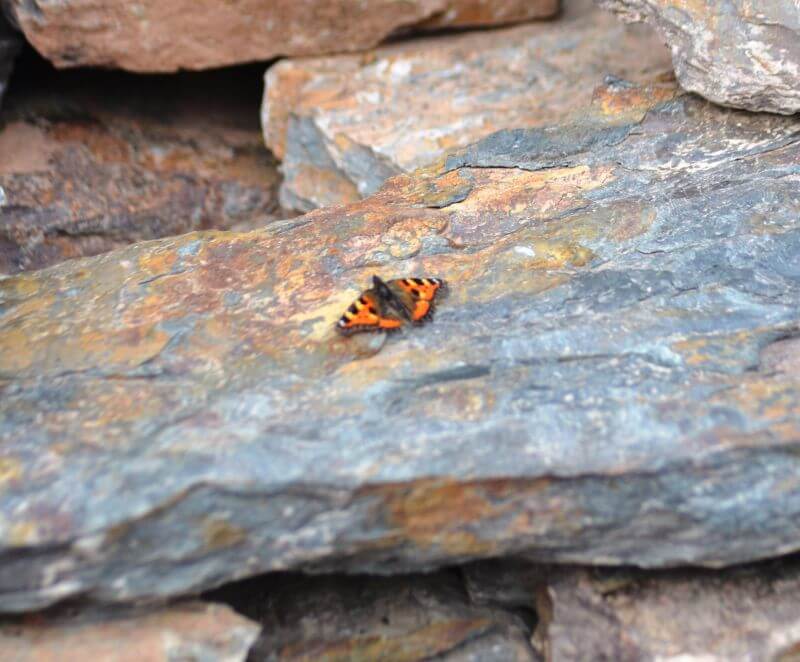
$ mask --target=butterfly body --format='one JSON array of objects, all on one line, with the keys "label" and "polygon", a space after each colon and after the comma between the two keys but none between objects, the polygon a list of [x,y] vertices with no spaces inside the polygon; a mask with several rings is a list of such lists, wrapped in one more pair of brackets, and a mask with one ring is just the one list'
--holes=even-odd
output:
[{"label": "butterfly body", "polygon": [[377,276],[373,276],[373,287],[363,292],[345,312],[336,324],[337,330],[344,335],[367,331],[390,332],[400,328],[406,320],[415,325],[423,324],[432,318],[434,300],[438,292],[446,287],[443,280],[435,278],[406,278],[384,281]]}]

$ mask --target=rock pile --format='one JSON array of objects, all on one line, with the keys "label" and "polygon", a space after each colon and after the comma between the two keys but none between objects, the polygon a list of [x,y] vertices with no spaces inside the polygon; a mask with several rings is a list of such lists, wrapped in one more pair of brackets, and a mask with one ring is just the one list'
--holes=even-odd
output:
[{"label": "rock pile", "polygon": [[[294,217],[276,205],[278,174],[257,126],[259,94],[237,98],[246,71],[144,80],[121,74],[51,74],[60,84],[10,87],[0,124],[0,267],[0,357],[0,659],[46,659],[67,650],[76,659],[308,660],[644,660],[674,658],[789,660],[800,648],[800,609],[796,600],[800,538],[800,117],[725,108],[684,89],[670,74],[668,53],[646,26],[625,26],[586,2],[570,3],[556,21],[464,34],[429,34],[371,48],[399,26],[499,23],[554,11],[553,3],[439,2],[361,8],[336,35],[313,33],[334,9],[320,2],[302,29],[282,14],[307,5],[196,6],[185,33],[167,48],[162,31],[186,8],[179,3],[27,3],[6,0],[29,39],[59,64],[100,63],[137,69],[211,66],[235,55],[230,43],[216,38],[269,10],[284,21],[279,44],[265,41],[266,18],[241,41],[241,60],[282,52],[288,42],[314,57],[283,60],[268,69],[262,128],[284,171],[281,201],[308,214]],[[450,285],[431,324],[390,335],[337,335],[334,322],[373,277],[442,277]],[[140,100],[99,98],[114,85],[144,91]],[[357,30],[343,50],[369,48],[356,56],[325,53]],[[760,90],[739,86],[741,97],[787,97]],[[684,4],[665,13],[682,21],[697,9]],[[635,15],[659,16],[655,0]]]}]

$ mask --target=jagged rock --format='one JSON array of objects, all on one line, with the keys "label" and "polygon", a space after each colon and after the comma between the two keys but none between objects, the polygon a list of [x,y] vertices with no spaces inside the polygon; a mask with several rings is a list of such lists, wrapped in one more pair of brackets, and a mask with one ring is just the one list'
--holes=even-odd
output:
[{"label": "jagged rock", "polygon": [[715,0],[707,2],[675,2],[671,0],[597,0],[598,4],[618,14],[626,21],[645,21],[654,26],[669,44],[677,77],[683,87],[717,103],[743,109],[789,114],[800,112],[800,7],[796,0],[772,0],[768,2],[746,2],[742,0]]},{"label": "jagged rock", "polygon": [[195,70],[285,56],[359,51],[375,45],[399,30],[502,24],[552,16],[558,9],[558,0],[437,0],[361,2],[350,0],[318,0],[265,2],[261,0],[242,0],[234,3],[215,0],[142,0],[134,4],[123,0],[108,1],[101,6],[88,0],[67,0],[59,2],[31,2],[27,0],[0,0],[38,51],[60,68],[90,65],[121,68],[133,71],[165,72],[187,69]]},{"label": "jagged rock", "polygon": [[581,571],[554,573],[543,594],[541,621],[535,640],[549,660],[613,660],[621,662],[674,659],[707,661],[754,660],[785,662],[795,659],[800,648],[800,604],[796,598],[800,589],[800,564],[795,561],[715,572],[703,571],[675,571],[656,573]]},{"label": "jagged rock", "polygon": [[[691,95],[667,100],[663,88],[638,88],[615,81],[594,96],[598,113],[563,127],[499,132],[447,159],[446,166],[394,178],[375,196],[347,207],[320,210],[250,233],[203,232],[148,243],[0,280],[0,609],[28,610],[79,594],[91,600],[121,602],[191,592],[271,569],[398,572],[499,555],[522,555],[538,561],[657,566],[689,563],[718,566],[800,549],[800,383],[794,373],[759,365],[771,344],[797,337],[800,326],[800,119],[720,109]],[[334,322],[373,276],[442,276],[450,285],[434,323],[391,336],[337,337]]]},{"label": "jagged rock", "polygon": [[[0,274],[41,268],[69,258],[98,254],[135,241],[162,237],[210,227],[260,226],[284,214],[278,209],[277,192],[279,177],[274,159],[263,146],[257,124],[252,118],[252,106],[241,102],[221,75],[149,80],[101,75],[77,74],[43,82],[39,78],[9,98],[0,133]],[[225,75],[235,81],[242,76]]]},{"label": "jagged rock", "polygon": [[0,107],[2,104],[3,98],[12,69],[14,61],[21,45],[19,37],[9,26],[4,17],[2,11],[0,11]]},{"label": "jagged rock", "polygon": [[259,633],[260,627],[225,606],[197,602],[173,606],[151,611],[98,611],[20,620],[16,622],[0,622],[0,659],[18,662],[42,662],[56,660],[63,662],[89,662],[102,660],[108,662],[171,662],[177,660],[192,662],[211,660],[226,662],[244,661]]},{"label": "jagged rock", "polygon": [[238,609],[263,626],[262,635],[252,648],[250,658],[254,662],[316,660],[390,660],[399,662],[435,659],[450,662],[482,662],[492,660],[515,662],[533,662],[540,659],[530,645],[530,627],[521,617],[499,609],[472,605],[456,573],[441,572],[430,575],[409,575],[393,577],[329,576],[314,578],[299,576],[270,576],[264,580],[262,590],[254,592],[251,581],[225,588],[218,593],[236,605]]},{"label": "jagged rock", "polygon": [[283,163],[284,183],[280,188],[283,207],[305,211],[324,206],[352,202],[376,192],[387,178],[428,164],[499,129],[541,126],[563,122],[566,117],[583,115],[590,104],[593,89],[610,73],[631,80],[650,79],[655,72],[670,70],[669,52],[651,29],[632,30],[588,2],[568,2],[564,16],[556,22],[523,26],[505,30],[417,40],[379,48],[366,54],[284,60],[267,70],[262,117],[266,143]]}]

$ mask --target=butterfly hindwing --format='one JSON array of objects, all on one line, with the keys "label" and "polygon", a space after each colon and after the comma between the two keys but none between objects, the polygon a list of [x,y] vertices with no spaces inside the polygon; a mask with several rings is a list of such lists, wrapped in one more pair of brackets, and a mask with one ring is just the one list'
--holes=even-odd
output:
[{"label": "butterfly hindwing", "polygon": [[410,320],[415,324],[421,324],[432,318],[434,300],[438,292],[446,287],[443,280],[435,278],[404,278],[388,281],[386,285],[400,302],[405,309]]},{"label": "butterfly hindwing", "polygon": [[360,297],[353,302],[338,321],[336,327],[339,332],[345,335],[363,331],[390,331],[398,328],[402,325],[402,321],[388,312],[386,304],[378,295],[374,289],[370,289],[363,292]]}]

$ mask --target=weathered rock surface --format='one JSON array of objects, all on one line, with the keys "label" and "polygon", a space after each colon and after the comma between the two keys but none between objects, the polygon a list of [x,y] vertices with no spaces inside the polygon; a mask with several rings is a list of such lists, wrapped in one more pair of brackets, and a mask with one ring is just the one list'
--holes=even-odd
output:
[{"label": "weathered rock surface", "polygon": [[38,617],[12,622],[0,622],[0,659],[17,662],[94,662],[171,662],[175,661],[198,662],[209,660],[224,662],[244,661],[259,632],[259,626],[222,605],[206,604],[197,602],[150,611],[78,613],[51,619]]},{"label": "weathered rock surface", "polygon": [[227,587],[218,593],[237,603],[237,608],[263,625],[262,634],[251,650],[250,659],[254,661],[279,660],[283,661],[384,660],[407,662],[433,659],[451,662],[477,662],[495,660],[526,662],[541,660],[530,644],[530,625],[517,615],[499,609],[471,604],[457,573],[449,571],[426,575],[407,575],[392,577],[344,576],[307,577],[294,575],[270,576],[263,580],[263,591],[254,592],[252,586],[257,580]]},{"label": "weathered rock surface", "polygon": [[[716,107],[690,95],[668,100],[663,89],[613,83],[595,94],[596,113],[584,122],[553,128],[499,132],[447,159],[446,167],[393,178],[379,194],[347,207],[321,210],[250,233],[204,232],[148,243],[0,281],[0,609],[23,611],[79,594],[101,602],[146,599],[192,591],[272,569],[413,571],[484,556],[523,555],[541,561],[661,566],[689,563],[717,566],[800,549],[800,382],[796,373],[760,364],[779,340],[782,365],[791,365],[800,322],[800,118],[750,114]],[[433,324],[391,336],[337,337],[332,325],[374,272],[385,277],[428,275],[446,278],[451,288]]]},{"label": "weathered rock surface", "polygon": [[266,74],[262,121],[267,145],[282,160],[285,179],[281,189],[282,206],[303,211],[334,204],[353,202],[377,191],[388,177],[424,166],[499,129],[542,126],[563,122],[567,116],[583,115],[591,102],[592,92],[608,73],[630,80],[651,79],[656,72],[671,70],[668,51],[653,30],[627,27],[589,2],[572,1],[558,22],[527,25],[506,30],[424,39],[383,47],[365,54],[285,60],[271,67]]},{"label": "weathered rock surface", "polygon": [[558,9],[558,0],[420,0],[412,2],[389,0],[362,2],[351,0],[297,0],[220,2],[216,0],[142,0],[134,4],[123,0],[106,1],[100,6],[89,0],[68,0],[60,2],[30,2],[26,0],[1,0],[36,49],[60,68],[89,65],[121,68],[133,71],[168,72],[180,69],[202,69],[284,56],[358,51],[376,45],[398,30],[504,24],[552,16]]},{"label": "weathered rock surface", "polygon": [[6,21],[0,10],[0,107],[2,104],[3,98],[12,69],[14,61],[21,45],[21,41],[18,35],[14,33]]},{"label": "weathered rock surface", "polygon": [[707,2],[690,2],[671,0],[597,0],[598,4],[617,13],[629,21],[645,21],[653,25],[669,44],[677,77],[683,87],[717,103],[738,108],[787,114],[800,113],[800,4],[795,0],[771,0],[767,2],[753,2],[749,0],[715,0]]},{"label": "weathered rock surface", "polygon": [[800,565],[796,559],[788,563],[764,564],[724,571],[675,571],[654,573],[583,571],[551,572],[551,579],[540,600],[542,618],[535,640],[549,660],[612,660],[623,662],[670,659],[716,661],[745,660],[779,662],[795,660],[800,649],[800,603],[797,598],[800,587]]},{"label": "weathered rock surface", "polygon": [[85,74],[42,79],[34,75],[29,86],[10,95],[0,126],[0,274],[44,267],[68,258],[98,254],[135,241],[162,237],[204,228],[259,227],[282,215],[277,203],[278,174],[275,161],[263,146],[252,106],[244,103],[232,91],[224,76],[237,81],[241,76],[229,72],[169,80]]}]

